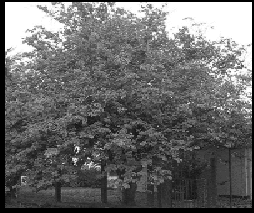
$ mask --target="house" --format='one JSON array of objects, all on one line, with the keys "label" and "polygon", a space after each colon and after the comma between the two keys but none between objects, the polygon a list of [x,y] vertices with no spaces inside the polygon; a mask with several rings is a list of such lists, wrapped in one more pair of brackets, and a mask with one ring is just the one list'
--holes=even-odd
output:
[{"label": "house", "polygon": [[[231,178],[232,196],[249,198],[252,199],[252,151],[251,147],[247,148],[231,149]],[[229,149],[225,148],[211,147],[210,148],[197,151],[197,157],[204,162],[209,162],[213,154],[216,160],[216,174],[217,196],[230,196],[230,187],[229,164]]]}]

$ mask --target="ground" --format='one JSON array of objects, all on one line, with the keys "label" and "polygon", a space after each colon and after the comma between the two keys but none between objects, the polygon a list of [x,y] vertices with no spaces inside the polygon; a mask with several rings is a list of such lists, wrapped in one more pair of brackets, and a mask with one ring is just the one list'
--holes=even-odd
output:
[{"label": "ground", "polygon": [[[88,188],[78,188],[64,187],[62,190],[62,203],[54,203],[54,188],[50,189],[36,193],[31,191],[33,189],[23,187],[18,196],[18,199],[14,201],[10,204],[5,205],[6,208],[48,208],[46,207],[55,208],[64,208],[68,207],[77,208],[110,208],[119,207],[123,208],[127,206],[121,205],[121,194],[119,190],[108,190],[108,203],[109,204],[105,205],[100,202],[100,189]],[[252,208],[252,201],[246,200],[233,199],[233,208]],[[136,197],[137,205],[136,207],[146,207],[146,197],[144,193],[137,193]],[[219,198],[219,202],[221,208],[229,208],[229,199],[225,198]],[[190,208],[187,205],[186,208]]]},{"label": "ground", "polygon": [[35,193],[32,189],[27,187],[23,187],[18,196],[18,199],[11,204],[6,205],[7,208],[18,207],[39,207],[37,208],[46,207],[84,207],[98,207],[102,208],[107,206],[108,207],[115,207],[121,205],[121,195],[120,191],[111,189],[112,190],[108,190],[108,203],[106,206],[102,204],[101,205],[100,189],[96,188],[80,188],[62,187],[62,203],[57,205],[54,201],[54,188],[45,190]]}]

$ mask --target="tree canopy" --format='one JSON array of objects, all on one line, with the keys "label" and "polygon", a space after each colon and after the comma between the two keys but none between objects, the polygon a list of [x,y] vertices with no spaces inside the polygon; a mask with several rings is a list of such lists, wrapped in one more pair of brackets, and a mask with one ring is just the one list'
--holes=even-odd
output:
[{"label": "tree canopy", "polygon": [[[88,157],[97,162],[105,160],[107,164],[106,171],[117,171],[126,186],[138,176],[143,164],[153,164],[151,176],[158,175],[158,181],[163,182],[165,178],[170,178],[170,169],[162,169],[175,160],[180,161],[178,150],[213,144],[225,145],[231,141],[236,146],[244,146],[251,142],[251,112],[249,103],[243,99],[246,88],[251,81],[251,71],[243,73],[245,67],[241,58],[244,48],[229,39],[222,39],[218,42],[207,41],[203,36],[192,35],[187,27],[182,28],[170,39],[166,30],[165,21],[167,14],[163,8],[155,8],[150,4],[143,5],[139,11],[144,15],[139,17],[124,9],[117,8],[113,2],[99,3],[72,2],[68,8],[62,3],[51,3],[55,10],[50,10],[46,7],[38,6],[44,12],[64,25],[64,30],[53,33],[40,26],[28,31],[32,34],[24,39],[25,43],[35,48],[32,52],[20,54],[13,59],[6,57],[5,118],[5,142],[6,180],[14,182],[20,174],[26,172],[30,177],[30,183],[40,189],[51,185],[55,181],[69,181],[74,178]],[[49,161],[44,152],[49,148],[57,148],[56,152]],[[160,166],[154,164],[155,158],[160,159]],[[81,151],[75,152],[75,146],[79,146]],[[76,164],[72,160],[73,156],[77,159]]]}]

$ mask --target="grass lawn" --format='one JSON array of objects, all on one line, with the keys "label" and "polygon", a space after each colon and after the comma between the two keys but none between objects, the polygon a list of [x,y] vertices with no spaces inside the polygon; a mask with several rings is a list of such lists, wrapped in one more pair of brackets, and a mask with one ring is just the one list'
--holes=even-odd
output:
[{"label": "grass lawn", "polygon": [[[77,206],[82,205],[82,207],[87,206],[103,206],[101,203],[101,194],[100,189],[94,188],[81,188],[63,187],[62,190],[62,204],[60,205],[64,206],[72,204]],[[32,190],[32,188],[24,187],[21,190],[17,200],[22,203],[28,203],[41,205],[43,206],[46,202],[48,205],[52,205],[55,203],[54,200],[54,194],[55,196],[54,188],[46,189],[48,190],[43,190],[37,193]],[[121,201],[121,195],[119,191],[115,190],[108,190],[108,200],[109,204],[114,205],[119,205]]]},{"label": "grass lawn", "polygon": [[[5,205],[6,208],[69,208],[67,207],[76,208],[115,208],[113,207],[127,208],[121,204],[121,195],[120,191],[116,190],[108,190],[108,202],[106,205],[101,203],[100,189],[94,188],[80,188],[62,187],[62,203],[55,203],[54,192],[54,188],[49,189],[41,191],[37,193],[30,188],[24,187],[21,190],[17,200],[14,201],[10,204]],[[248,200],[242,200],[240,201],[233,199],[233,208],[252,208],[252,201]],[[136,201],[137,207],[146,207],[146,196],[142,193],[137,192],[136,197]],[[218,203],[220,203],[220,208],[229,208],[229,199],[223,198],[218,198]]]},{"label": "grass lawn", "polygon": [[[54,188],[49,189],[41,191],[37,193],[32,190],[32,188],[24,187],[20,191],[17,200],[12,202],[11,205],[6,204],[6,208],[11,208],[15,207],[24,208],[48,208],[46,207],[55,208],[64,208],[68,207],[77,208],[103,208],[107,207],[112,208],[116,207],[125,208],[121,203],[121,192],[116,189],[108,189],[108,194],[107,196],[108,202],[106,205],[101,203],[101,196],[100,189],[96,188],[84,188],[78,187],[80,188],[62,187],[62,203],[55,203],[54,192]],[[144,196],[137,196],[141,199],[136,203],[140,204],[136,207],[140,207],[141,202],[145,202]]]}]

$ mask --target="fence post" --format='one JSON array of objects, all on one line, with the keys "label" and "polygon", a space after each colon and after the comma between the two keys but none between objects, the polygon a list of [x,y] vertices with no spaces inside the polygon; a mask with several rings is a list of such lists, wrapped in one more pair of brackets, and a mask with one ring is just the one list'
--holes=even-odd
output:
[{"label": "fence post", "polygon": [[56,181],[55,184],[55,198],[56,202],[61,202],[61,182],[60,181]]},{"label": "fence post", "polygon": [[148,184],[147,187],[147,205],[153,207],[154,207],[154,185],[150,184]]},{"label": "fence post", "polygon": [[101,172],[102,176],[101,181],[101,202],[105,204],[107,203],[107,174],[105,170],[106,165],[106,161],[105,160],[101,160]]}]

